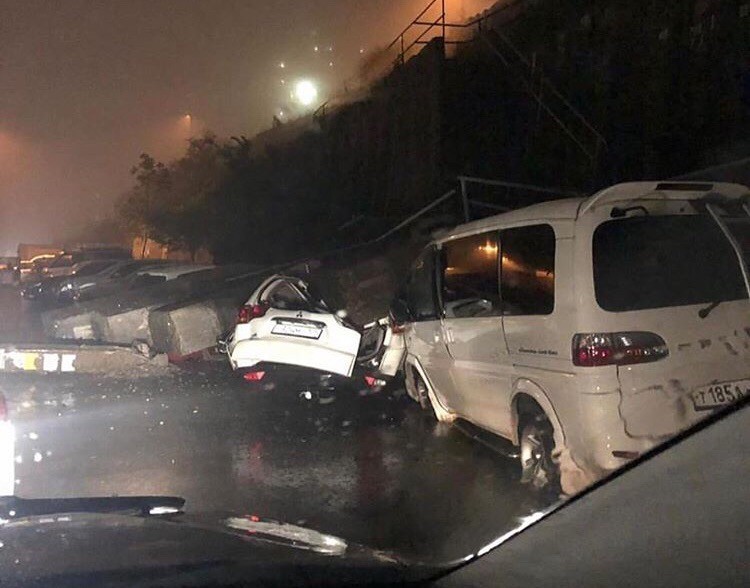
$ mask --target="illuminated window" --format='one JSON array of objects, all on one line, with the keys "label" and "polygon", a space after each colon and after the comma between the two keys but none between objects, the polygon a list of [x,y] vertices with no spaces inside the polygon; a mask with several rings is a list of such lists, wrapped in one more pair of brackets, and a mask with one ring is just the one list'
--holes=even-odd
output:
[{"label": "illuminated window", "polygon": [[498,282],[498,263],[499,245],[496,231],[455,240],[444,244],[442,250],[442,300],[446,318],[461,318],[485,316],[496,316],[500,314],[500,306]]}]

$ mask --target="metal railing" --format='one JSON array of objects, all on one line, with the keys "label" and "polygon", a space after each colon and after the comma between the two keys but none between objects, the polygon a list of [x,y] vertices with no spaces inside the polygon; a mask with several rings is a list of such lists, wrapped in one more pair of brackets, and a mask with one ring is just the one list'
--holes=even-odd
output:
[{"label": "metal railing", "polygon": [[[482,14],[469,22],[458,24],[446,24],[449,28],[474,29],[474,36],[466,41],[454,41],[454,43],[470,42],[478,38],[485,42],[489,48],[501,61],[507,69],[513,70],[520,76],[523,87],[532,97],[540,109],[547,113],[568,137],[592,162],[596,162],[602,150],[608,148],[605,138],[571,102],[561,93],[544,73],[541,64],[537,63],[535,54],[530,59],[520,51],[510,39],[496,28],[489,28],[484,25],[491,19],[519,4],[523,0],[514,0]],[[559,112],[568,112],[570,120],[565,121]],[[556,100],[558,109],[552,105]],[[520,67],[514,68],[517,63]]]},{"label": "metal railing", "polygon": [[[517,77],[523,88],[536,103],[539,111],[547,114],[567,137],[595,166],[602,152],[608,148],[604,137],[574,105],[555,86],[545,74],[535,55],[530,59],[513,44],[509,38],[497,29],[485,26],[488,21],[516,6],[524,0],[514,0],[487,11],[473,19],[463,23],[451,23],[446,20],[445,0],[432,0],[395,38],[385,49],[389,51],[396,47],[399,51],[394,65],[403,65],[409,53],[416,47],[430,43],[429,33],[437,28],[443,40],[443,46],[464,44],[482,40],[505,67]],[[471,31],[470,38],[447,39],[446,30]],[[416,37],[409,42],[409,35],[413,29],[417,29]]]},{"label": "metal railing", "polygon": [[[427,6],[404,28],[386,48],[386,52],[396,47],[400,49],[396,60],[396,64],[404,65],[407,55],[413,48],[429,43],[425,38],[432,29],[440,28],[440,34],[445,40],[445,31],[447,26],[446,19],[445,0],[431,0]],[[435,20],[429,21],[420,20],[424,17],[433,9],[437,10],[439,4],[440,13]],[[414,28],[419,31],[415,39],[409,42],[408,35]]]},{"label": "metal railing", "polygon": [[[537,64],[535,59],[529,60],[510,40],[507,36],[496,30],[489,32],[480,29],[478,36],[503,64],[518,77],[524,90],[534,99],[540,110],[544,111],[582,152],[593,162],[597,160],[601,151],[607,147],[606,140],[578,109],[557,89],[548,77],[544,75],[541,65]],[[567,114],[568,120],[564,120]]]},{"label": "metal railing", "polygon": [[[473,220],[472,208],[478,208],[488,210],[494,213],[506,212],[527,204],[519,205],[517,196],[522,194],[535,195],[534,200],[542,201],[542,199],[556,199],[568,197],[582,197],[583,193],[560,188],[519,183],[500,180],[460,175],[456,178],[460,186],[461,205],[464,223]],[[496,202],[488,202],[469,197],[469,185],[482,186],[497,189],[502,189],[504,193],[501,197],[502,204],[497,202],[497,195],[492,199]],[[541,198],[535,198],[538,194]],[[512,197],[515,192],[516,198]]]}]

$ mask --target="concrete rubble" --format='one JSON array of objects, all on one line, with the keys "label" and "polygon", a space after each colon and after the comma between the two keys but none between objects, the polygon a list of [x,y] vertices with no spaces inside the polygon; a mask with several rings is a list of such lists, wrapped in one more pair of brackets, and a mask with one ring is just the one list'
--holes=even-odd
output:
[{"label": "concrete rubble", "polygon": [[104,345],[50,344],[48,345],[3,345],[0,349],[0,372],[13,373],[29,372],[34,373],[49,373],[126,374],[130,377],[157,375],[164,375],[170,372],[166,354],[153,354],[145,355],[132,348],[123,346]]},{"label": "concrete rubble", "polygon": [[160,353],[168,353],[171,357],[180,358],[214,346],[217,337],[232,324],[238,308],[260,280],[262,276],[252,276],[253,268],[246,266],[228,266],[181,277],[167,282],[121,292],[117,294],[68,307],[44,312],[41,318],[46,336],[52,340],[95,341],[129,346],[136,341],[143,342]]}]

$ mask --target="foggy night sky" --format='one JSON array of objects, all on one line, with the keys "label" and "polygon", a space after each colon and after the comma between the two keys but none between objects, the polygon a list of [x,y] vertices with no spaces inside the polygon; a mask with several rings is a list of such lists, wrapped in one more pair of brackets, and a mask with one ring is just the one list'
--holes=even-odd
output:
[{"label": "foggy night sky", "polygon": [[[209,128],[221,136],[244,134],[250,136],[270,126],[271,118],[283,105],[289,91],[280,81],[306,77],[323,83],[322,97],[356,72],[361,50],[370,51],[389,42],[426,4],[426,0],[0,0],[0,254],[14,254],[18,242],[46,242],[64,237],[73,229],[111,212],[114,199],[131,185],[129,170],[143,150],[167,161],[183,152],[188,137]],[[449,0],[448,20],[459,20],[478,4],[492,4],[475,0]],[[192,129],[183,115],[193,115]]]}]

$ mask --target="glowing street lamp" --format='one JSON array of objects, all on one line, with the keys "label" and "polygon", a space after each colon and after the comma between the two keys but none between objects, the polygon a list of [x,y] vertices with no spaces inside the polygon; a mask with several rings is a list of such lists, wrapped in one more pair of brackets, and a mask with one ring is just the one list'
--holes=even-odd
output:
[{"label": "glowing street lamp", "polygon": [[314,83],[308,80],[300,80],[295,84],[294,97],[299,104],[306,107],[310,106],[318,99],[318,90]]}]

